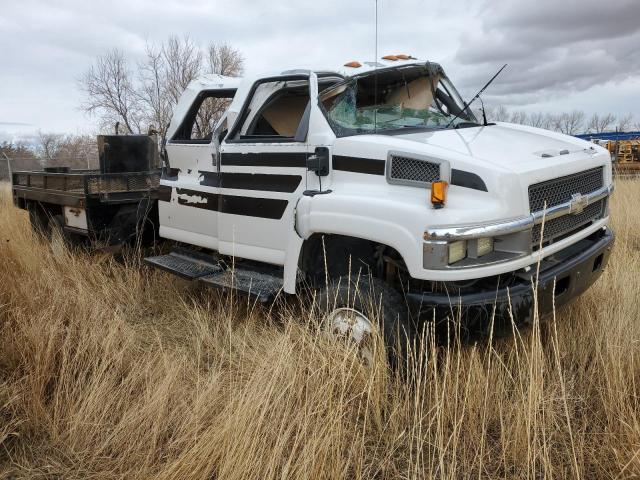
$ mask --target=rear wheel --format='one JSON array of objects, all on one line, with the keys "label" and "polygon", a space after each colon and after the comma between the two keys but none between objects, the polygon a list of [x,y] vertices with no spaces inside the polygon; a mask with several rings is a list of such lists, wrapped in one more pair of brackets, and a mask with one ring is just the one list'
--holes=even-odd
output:
[{"label": "rear wheel", "polygon": [[353,279],[348,276],[341,276],[319,291],[319,300],[323,315],[323,325],[326,332],[333,338],[338,339],[342,338],[354,343],[361,358],[366,362],[372,361],[374,356],[374,344],[376,336],[382,336],[391,366],[397,365],[406,355],[415,334],[415,329],[409,319],[406,304],[400,294],[383,281],[375,278],[363,278]]}]

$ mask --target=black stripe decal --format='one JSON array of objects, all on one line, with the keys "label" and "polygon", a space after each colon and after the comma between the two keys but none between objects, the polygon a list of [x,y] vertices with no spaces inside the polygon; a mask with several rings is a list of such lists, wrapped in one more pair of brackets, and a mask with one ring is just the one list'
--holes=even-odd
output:
[{"label": "black stripe decal", "polygon": [[336,170],[377,175],[384,175],[386,162],[385,160],[372,159],[356,157],[333,155],[332,160],[333,169]]},{"label": "black stripe decal", "polygon": [[211,193],[186,189],[177,188],[176,192],[178,196],[178,204],[191,207],[214,211],[218,211],[219,207],[219,195]]},{"label": "black stripe decal", "polygon": [[205,171],[198,171],[200,180],[199,184],[203,186],[214,187],[220,187],[219,176],[218,172]]},{"label": "black stripe decal", "polygon": [[306,168],[306,160],[307,156],[306,152],[269,152],[265,153],[221,153],[221,165],[232,166],[245,166],[268,167],[299,167]]},{"label": "black stripe decal", "polygon": [[161,201],[169,202],[171,200],[171,196],[172,188],[169,186],[164,185],[160,185],[158,189],[158,200]]},{"label": "black stripe decal", "polygon": [[271,199],[248,197],[232,196],[226,195],[222,197],[222,213],[272,219],[281,219],[288,205],[288,201],[280,199]]},{"label": "black stripe decal", "polygon": [[226,188],[247,190],[268,191],[287,193],[292,193],[296,191],[302,180],[302,176],[295,175],[262,174],[240,173],[234,173],[224,172],[219,175],[215,172],[199,171],[201,178],[200,185],[207,186]]},{"label": "black stripe decal", "polygon": [[272,199],[226,195],[222,195],[199,191],[177,188],[176,192],[178,196],[178,202],[180,205],[214,211],[218,211],[229,214],[271,219],[281,219],[288,205],[288,201],[281,199]]},{"label": "black stripe decal", "polygon": [[[352,172],[379,175],[384,175],[386,161],[382,160],[333,155],[333,166],[334,170],[348,171]],[[477,174],[462,170],[452,169],[451,174],[451,184],[454,185],[477,190],[486,192],[488,191],[485,182]]]},{"label": "black stripe decal", "polygon": [[471,172],[455,169],[451,169],[451,184],[454,185],[477,190],[486,192],[488,191],[485,182],[478,175]]}]

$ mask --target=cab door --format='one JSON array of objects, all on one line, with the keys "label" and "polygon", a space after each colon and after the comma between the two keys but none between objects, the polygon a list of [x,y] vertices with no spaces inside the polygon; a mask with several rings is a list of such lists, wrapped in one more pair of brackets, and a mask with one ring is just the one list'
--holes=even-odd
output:
[{"label": "cab door", "polygon": [[173,125],[169,132],[171,136],[166,145],[166,149],[169,165],[163,169],[159,199],[160,233],[162,237],[217,250],[218,242],[218,214],[219,192],[218,170],[219,136],[226,130],[226,117],[220,113],[225,111],[236,92],[237,79],[230,79],[234,87],[221,83],[218,87],[196,92],[190,99],[188,89],[176,108],[176,112],[186,111],[177,125]]},{"label": "cab door", "polygon": [[280,265],[284,264],[286,248],[295,234],[294,219],[296,205],[306,188],[307,159],[309,148],[307,137],[312,100],[317,98],[317,80],[314,72],[307,72],[261,79],[253,85],[235,124],[221,146],[220,179],[219,240],[219,251],[224,254]]}]

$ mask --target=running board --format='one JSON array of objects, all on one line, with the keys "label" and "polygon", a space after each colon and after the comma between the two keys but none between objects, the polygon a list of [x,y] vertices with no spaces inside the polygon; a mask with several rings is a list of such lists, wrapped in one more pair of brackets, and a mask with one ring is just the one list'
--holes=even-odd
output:
[{"label": "running board", "polygon": [[200,253],[182,249],[177,249],[169,253],[170,254],[145,258],[144,261],[147,265],[158,268],[188,280],[195,280],[202,277],[222,272],[223,268],[215,262],[214,258]]},{"label": "running board", "polygon": [[267,271],[261,271],[238,265],[231,269],[225,268],[216,262],[215,257],[198,252],[185,249],[177,249],[168,254],[145,258],[144,261],[147,265],[158,268],[188,280],[196,280],[209,286],[229,291],[233,291],[256,298],[259,301],[264,303],[272,301],[283,287],[282,273],[278,271],[271,272]]},{"label": "running board", "polygon": [[218,273],[200,277],[199,281],[211,286],[227,290],[232,290],[255,298],[262,303],[272,302],[283,287],[283,279],[281,274],[279,275],[253,270],[239,266],[235,266],[235,268]]}]

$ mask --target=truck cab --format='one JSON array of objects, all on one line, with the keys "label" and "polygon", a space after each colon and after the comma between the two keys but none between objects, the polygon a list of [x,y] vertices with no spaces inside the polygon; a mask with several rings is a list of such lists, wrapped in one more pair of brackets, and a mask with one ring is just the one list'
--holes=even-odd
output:
[{"label": "truck cab", "polygon": [[[148,263],[196,281],[247,291],[266,301],[280,292],[299,294],[303,285],[321,289],[326,300],[329,328],[361,339],[376,328],[386,336],[412,336],[427,318],[451,317],[454,307],[460,309],[456,317],[471,329],[484,328],[491,319],[515,317],[524,322],[578,296],[597,279],[605,265],[614,240],[608,225],[608,199],[613,189],[610,156],[605,149],[576,138],[526,126],[480,122],[466,105],[440,65],[402,55],[386,57],[378,62],[351,62],[335,68],[290,70],[244,79],[209,76],[190,84],[178,105],[169,132],[159,196],[160,235],[183,245],[171,254],[147,259]],[[364,300],[348,293],[351,287],[370,297],[382,298],[382,325],[375,321]],[[534,274],[539,293],[532,293]],[[207,129],[203,123],[215,119]]]}]

